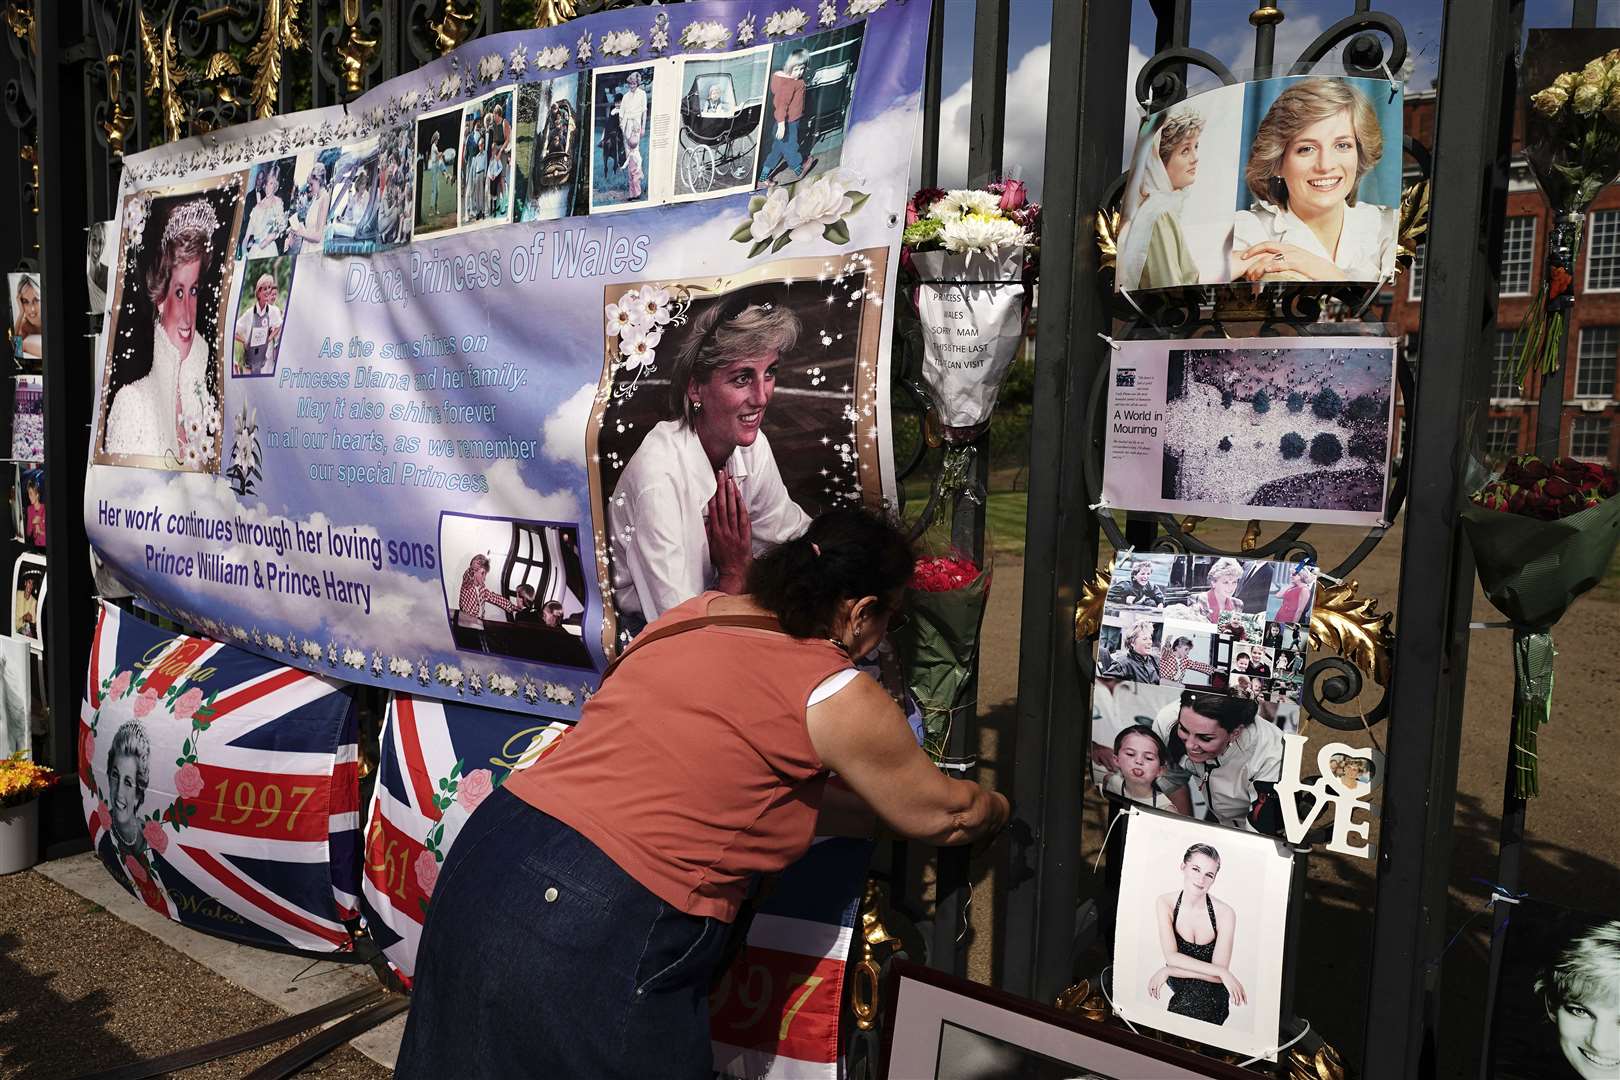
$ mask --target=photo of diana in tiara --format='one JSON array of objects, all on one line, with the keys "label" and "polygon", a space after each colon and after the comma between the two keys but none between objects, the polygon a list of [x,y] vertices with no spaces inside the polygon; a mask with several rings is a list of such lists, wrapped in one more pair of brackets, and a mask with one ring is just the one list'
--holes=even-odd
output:
[{"label": "photo of diana in tiara", "polygon": [[233,256],[231,240],[236,234],[241,176],[233,183],[207,190],[145,197],[144,212],[127,206],[119,301],[102,399],[105,415],[97,462],[191,471],[210,471],[217,467],[220,432],[220,358],[216,343]]}]

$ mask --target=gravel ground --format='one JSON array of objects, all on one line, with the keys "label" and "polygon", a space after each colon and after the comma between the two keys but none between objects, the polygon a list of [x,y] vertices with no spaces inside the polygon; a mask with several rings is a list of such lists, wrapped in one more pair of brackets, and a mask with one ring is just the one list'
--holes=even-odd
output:
[{"label": "gravel ground", "polygon": [[[286,1015],[278,1008],[217,976],[198,963],[31,870],[0,878],[0,1078],[35,1080],[78,1076],[167,1053],[277,1020]],[[346,1045],[315,1061],[304,1073],[340,1080],[380,1080],[390,1073]],[[173,1074],[188,1078],[239,1078],[299,1041],[293,1039]]]}]

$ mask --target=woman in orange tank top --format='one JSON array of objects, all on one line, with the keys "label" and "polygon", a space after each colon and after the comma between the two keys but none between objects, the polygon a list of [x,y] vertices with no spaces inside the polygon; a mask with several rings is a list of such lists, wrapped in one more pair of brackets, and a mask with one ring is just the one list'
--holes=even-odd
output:
[{"label": "woman in orange tank top", "polygon": [[[902,598],[915,560],[907,538],[887,519],[863,510],[837,510],[817,518],[801,536],[754,560],[745,595],[704,594],[667,612],[630,645],[586,706],[578,724],[538,766],[515,774],[470,817],[441,869],[420,947],[412,1005],[396,1077],[708,1078],[713,1072],[707,998],[731,925],[754,882],[797,861],[829,818],[870,831],[873,813],[900,835],[944,845],[968,843],[1004,825],[1010,812],[1006,798],[939,772],[918,746],[902,713],[878,684],[851,663],[878,647]],[[834,771],[855,795],[825,785]]]}]

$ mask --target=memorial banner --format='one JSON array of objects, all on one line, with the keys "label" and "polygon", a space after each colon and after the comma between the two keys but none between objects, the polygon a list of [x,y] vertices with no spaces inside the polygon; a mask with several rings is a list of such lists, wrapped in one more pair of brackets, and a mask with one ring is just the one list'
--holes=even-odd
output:
[{"label": "memorial banner", "polygon": [[359,804],[356,716],[351,692],[335,683],[205,638],[174,634],[103,604],[94,639],[77,740],[80,792],[93,846],[109,873],[151,909],[186,926],[253,944],[326,952],[348,951],[353,943],[344,922],[358,916]]},{"label": "memorial banner", "polygon": [[129,157],[113,237],[113,271],[84,506],[91,543],[108,570],[145,604],[215,637],[308,670],[418,694],[572,719],[627,634],[713,583],[748,552],[709,551],[705,509],[724,484],[748,507],[754,553],[794,534],[820,510],[894,495],[887,418],[889,308],[922,81],[928,5],[866,0],[816,6],[710,0],[671,8],[636,8],[480,39],[341,108],[279,116]]}]

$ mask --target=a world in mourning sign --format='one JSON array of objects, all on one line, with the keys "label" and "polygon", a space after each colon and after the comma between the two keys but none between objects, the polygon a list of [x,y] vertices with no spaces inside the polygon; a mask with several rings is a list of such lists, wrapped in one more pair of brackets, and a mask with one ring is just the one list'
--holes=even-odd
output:
[{"label": "a world in mourning sign", "polygon": [[99,360],[84,513],[91,541],[111,572],[146,604],[218,639],[341,679],[571,718],[622,641],[664,611],[710,587],[749,552],[710,549],[706,516],[716,494],[746,509],[754,553],[798,532],[818,511],[892,495],[885,344],[922,78],[928,4],[901,0],[701,3],[603,13],[556,29],[485,37],[344,107],[289,115],[167,145],[127,160],[119,201],[108,323]]}]

